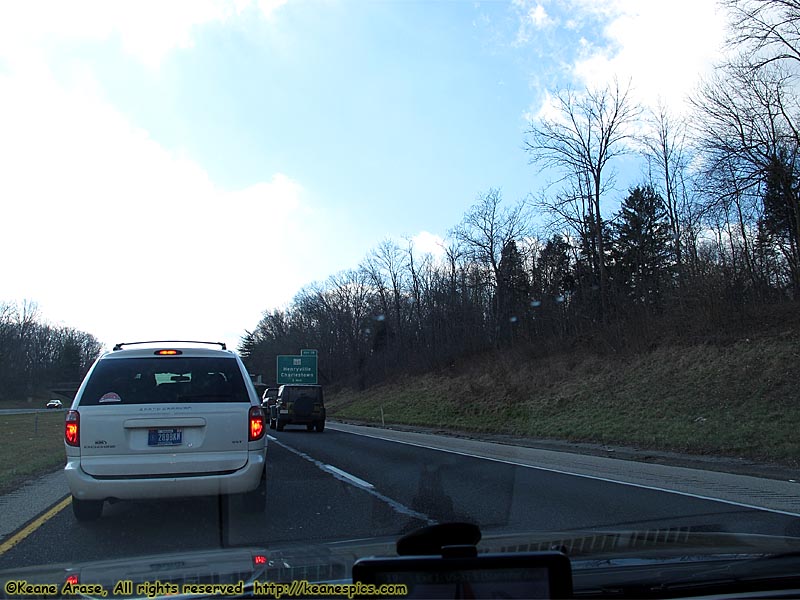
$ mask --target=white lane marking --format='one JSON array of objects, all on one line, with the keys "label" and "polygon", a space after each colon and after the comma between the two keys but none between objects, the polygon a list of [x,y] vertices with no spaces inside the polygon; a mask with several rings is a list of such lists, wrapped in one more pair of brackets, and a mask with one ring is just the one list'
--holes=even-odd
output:
[{"label": "white lane marking", "polygon": [[355,485],[362,488],[369,489],[374,489],[374,485],[361,479],[334,466],[327,464],[323,464],[322,469],[332,473],[337,474],[342,477],[350,480]]},{"label": "white lane marking", "polygon": [[670,493],[702,500],[718,502],[734,506],[779,514],[794,517],[800,517],[800,513],[796,513],[724,499],[701,495],[688,492],[618,480],[605,477],[572,472],[555,468],[532,465],[507,459],[483,456],[462,451],[441,448],[421,443],[394,439],[378,435],[344,430],[330,424],[329,428],[342,432],[402,444],[473,458],[491,461],[520,467],[595,480],[655,491]]},{"label": "white lane marking", "polygon": [[389,505],[390,507],[400,514],[424,521],[428,525],[432,525],[437,523],[437,521],[424,514],[414,510],[395,500],[378,492],[372,485],[350,474],[315,459],[309,455],[286,444],[274,439],[274,443],[310,462],[323,471],[348,484],[357,487],[363,491],[370,494]]}]

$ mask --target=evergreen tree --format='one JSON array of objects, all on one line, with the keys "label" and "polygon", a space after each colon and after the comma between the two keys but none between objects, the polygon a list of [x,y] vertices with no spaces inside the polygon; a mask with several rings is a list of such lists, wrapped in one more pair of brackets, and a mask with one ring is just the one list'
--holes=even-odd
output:
[{"label": "evergreen tree", "polygon": [[773,158],[766,170],[765,192],[763,198],[764,211],[763,222],[763,229],[780,248],[789,264],[795,286],[800,286],[800,181],[797,175],[797,167],[786,150],[781,149]]},{"label": "evergreen tree", "polygon": [[[579,241],[578,250],[574,268],[576,291],[576,309],[587,319],[592,322],[597,322],[603,319],[603,306],[608,306],[608,299],[603,297],[603,289],[601,285],[601,267],[599,257],[596,229],[594,225],[582,228],[583,233]],[[613,242],[613,230],[609,222],[601,219],[602,238],[608,242],[604,246],[603,255],[603,263],[607,269],[613,264],[613,245],[609,242]],[[592,223],[591,215],[585,215],[585,222]],[[608,295],[609,289],[604,291]]]},{"label": "evergreen tree", "polygon": [[503,247],[498,269],[497,296],[499,334],[501,342],[513,341],[515,332],[519,332],[527,324],[530,304],[531,286],[521,255],[515,242],[511,240]]},{"label": "evergreen tree", "polygon": [[573,248],[562,235],[553,235],[539,253],[532,275],[532,313],[535,319],[535,330],[539,334],[563,336],[567,331],[568,317],[567,313],[571,305],[571,299],[576,290],[576,279],[570,254]]},{"label": "evergreen tree", "polygon": [[538,260],[534,270],[533,284],[534,292],[540,301],[544,299],[554,299],[573,292],[575,287],[575,280],[571,265],[570,254],[571,246],[561,235],[553,235],[539,254]]},{"label": "evergreen tree", "polygon": [[669,230],[663,198],[650,185],[633,188],[623,202],[614,227],[613,262],[612,272],[616,289],[622,298],[646,306],[653,306],[659,304],[662,295],[671,280],[673,263],[671,255]]}]

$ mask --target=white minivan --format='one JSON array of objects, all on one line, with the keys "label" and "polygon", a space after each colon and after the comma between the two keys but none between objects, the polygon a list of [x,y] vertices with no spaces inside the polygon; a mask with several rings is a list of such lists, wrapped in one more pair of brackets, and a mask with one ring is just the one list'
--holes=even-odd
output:
[{"label": "white minivan", "polygon": [[219,349],[197,342],[137,342],[117,345],[98,359],[87,374],[66,416],[65,429],[66,464],[65,473],[72,496],[74,517],[83,522],[101,517],[104,501],[200,496],[219,496],[226,499],[233,495],[242,495],[246,511],[264,511],[266,498],[266,451],[265,420],[257,394],[241,359],[221,343]]}]

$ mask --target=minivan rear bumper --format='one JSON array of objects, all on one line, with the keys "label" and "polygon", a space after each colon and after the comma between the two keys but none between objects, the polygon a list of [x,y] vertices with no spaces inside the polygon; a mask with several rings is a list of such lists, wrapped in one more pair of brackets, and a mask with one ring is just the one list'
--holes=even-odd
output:
[{"label": "minivan rear bumper", "polygon": [[79,457],[68,457],[65,472],[66,478],[72,495],[81,500],[103,500],[113,498],[123,500],[225,495],[248,492],[257,488],[265,469],[266,449],[248,451],[248,461],[242,468],[229,473],[201,474],[190,473],[185,475],[149,477],[138,476],[125,478],[104,477],[100,478],[92,476],[81,469]]}]

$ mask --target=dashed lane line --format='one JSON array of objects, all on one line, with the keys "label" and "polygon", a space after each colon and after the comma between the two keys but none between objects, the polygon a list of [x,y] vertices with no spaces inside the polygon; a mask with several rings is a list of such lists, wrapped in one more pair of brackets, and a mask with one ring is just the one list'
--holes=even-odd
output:
[{"label": "dashed lane line", "polygon": [[421,520],[428,525],[432,525],[438,523],[434,519],[407,506],[377,491],[373,485],[353,475],[335,467],[318,460],[305,453],[279,441],[272,436],[269,436],[270,441],[306,460],[310,462],[323,471],[344,482],[370,494],[384,502],[397,512],[405,516]]}]

